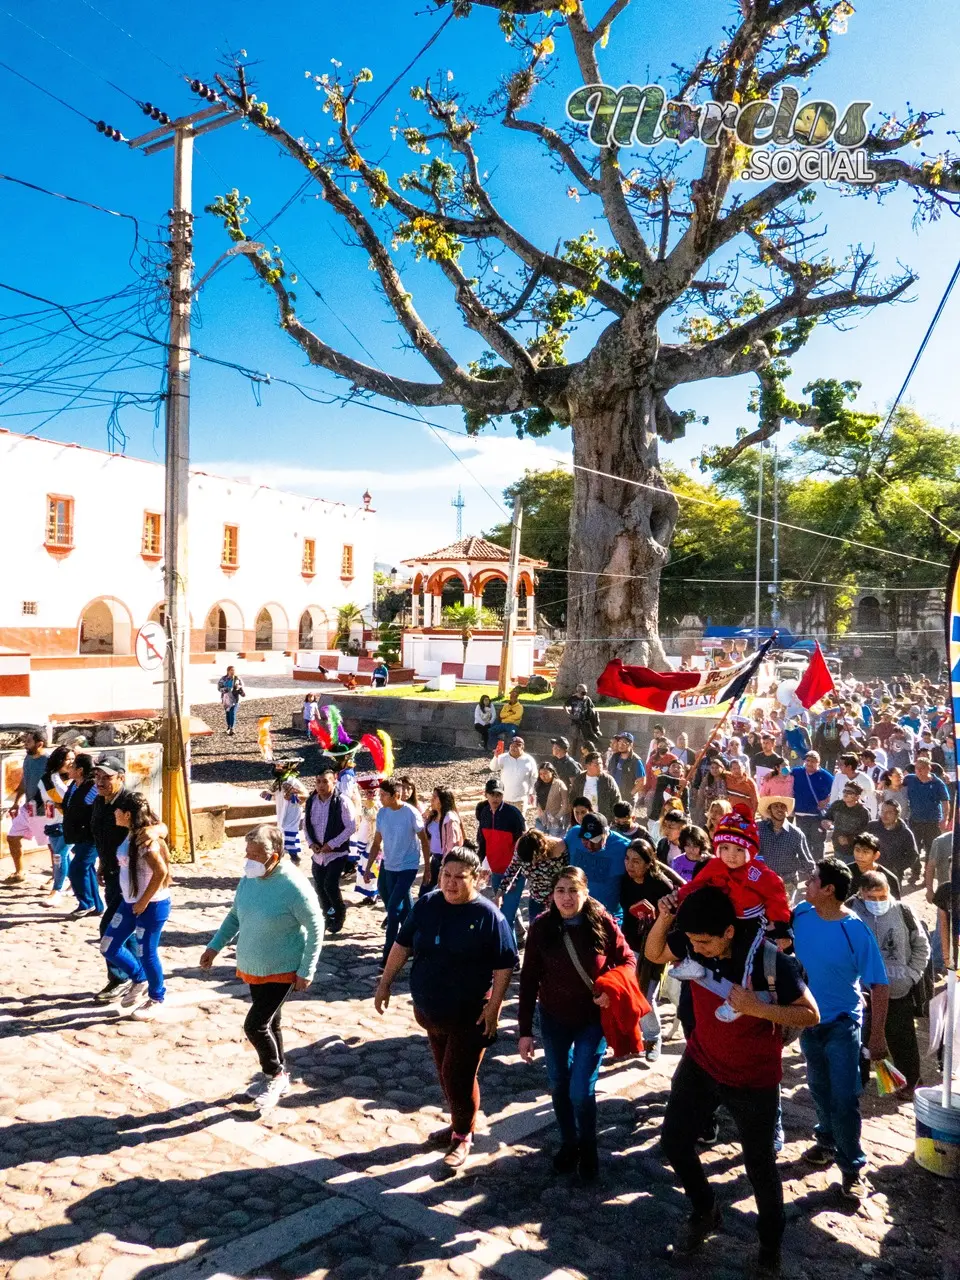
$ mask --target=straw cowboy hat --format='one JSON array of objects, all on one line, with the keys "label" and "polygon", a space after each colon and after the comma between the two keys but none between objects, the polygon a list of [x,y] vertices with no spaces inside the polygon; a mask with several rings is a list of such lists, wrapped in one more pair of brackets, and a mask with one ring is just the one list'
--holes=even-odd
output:
[{"label": "straw cowboy hat", "polygon": [[759,798],[757,807],[759,816],[766,818],[770,816],[770,809],[772,805],[779,804],[785,806],[786,810],[786,817],[790,818],[793,814],[795,807],[795,801],[792,796],[776,795],[767,795]]}]

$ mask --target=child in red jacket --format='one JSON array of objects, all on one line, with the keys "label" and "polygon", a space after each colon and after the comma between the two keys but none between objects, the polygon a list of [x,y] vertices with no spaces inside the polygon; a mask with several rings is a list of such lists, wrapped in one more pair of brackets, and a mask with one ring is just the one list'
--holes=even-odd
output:
[{"label": "child in red jacket", "polygon": [[[758,921],[757,935],[749,955],[746,973],[751,974],[754,953],[767,935],[783,943],[789,939],[791,911],[782,879],[757,857],[759,850],[759,835],[755,821],[746,805],[738,805],[718,823],[713,836],[714,857],[710,858],[695,877],[677,891],[677,902],[708,884],[722,889],[731,900],[738,918]],[[689,957],[669,971],[672,977],[696,981],[705,976],[704,967]],[[730,1015],[737,1016],[729,1006],[722,1006],[717,1016],[724,1020]]]},{"label": "child in red jacket", "polygon": [[724,815],[715,830],[713,837],[714,858],[709,859],[695,878],[677,891],[678,903],[691,893],[707,885],[719,887],[731,898],[738,918],[746,919],[764,918],[774,936],[787,936],[791,913],[782,879],[761,861],[756,860],[760,849],[758,829],[746,805],[737,805],[730,814]]}]

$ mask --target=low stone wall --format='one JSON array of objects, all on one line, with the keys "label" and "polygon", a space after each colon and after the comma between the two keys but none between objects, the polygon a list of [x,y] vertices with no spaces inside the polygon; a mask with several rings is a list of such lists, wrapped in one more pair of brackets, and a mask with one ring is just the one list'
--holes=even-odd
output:
[{"label": "low stone wall", "polygon": [[[466,749],[479,749],[479,741],[473,725],[474,704],[439,700],[353,694],[346,697],[324,692],[318,697],[321,704],[332,702],[340,707],[347,731],[354,737],[381,727],[401,741],[420,741]],[[662,723],[668,736],[675,740],[679,733],[687,732],[690,747],[696,749],[703,745],[714,720],[710,718],[684,717],[658,717],[640,712],[599,710],[604,745],[617,730],[626,730],[636,735],[638,755],[645,756],[655,723]],[[569,719],[563,707],[525,703],[521,729],[526,745],[533,755],[548,755],[551,737],[569,736]],[[299,711],[293,714],[293,727],[303,728]]]}]

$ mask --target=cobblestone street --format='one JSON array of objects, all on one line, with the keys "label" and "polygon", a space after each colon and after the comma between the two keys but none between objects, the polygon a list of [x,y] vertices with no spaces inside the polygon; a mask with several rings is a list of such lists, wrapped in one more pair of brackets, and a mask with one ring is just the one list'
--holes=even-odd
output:
[{"label": "cobblestone street", "polygon": [[[595,1187],[581,1188],[553,1175],[548,1160],[556,1142],[542,1059],[526,1067],[516,1054],[515,999],[508,997],[500,1039],[481,1070],[484,1116],[474,1159],[456,1181],[436,1181],[440,1155],[421,1144],[437,1123],[441,1100],[425,1038],[413,1021],[404,980],[383,1019],[371,1002],[381,938],[379,907],[352,908],[343,934],[325,944],[315,984],[286,1007],[285,1026],[294,1089],[265,1120],[241,1096],[257,1064],[242,1034],[246,989],[233,975],[231,950],[221,954],[211,975],[201,974],[196,962],[232,897],[243,854],[236,842],[177,872],[173,914],[161,945],[170,989],[161,1020],[141,1024],[91,1002],[104,977],[95,920],[66,921],[41,907],[42,863],[32,861],[29,888],[6,891],[0,907],[5,979],[0,1006],[0,1275],[4,1280],[228,1277],[478,1277],[535,1280],[565,1274],[592,1277],[743,1276],[754,1245],[752,1201],[728,1123],[706,1158],[728,1208],[725,1233],[712,1240],[693,1269],[671,1263],[666,1250],[685,1214],[683,1202],[657,1152],[658,1128],[681,1043],[670,1042],[656,1067],[609,1063],[601,1079],[602,1178]],[[960,1252],[957,1184],[938,1180],[914,1165],[912,1107],[868,1096],[865,1132],[875,1194],[859,1209],[844,1207],[832,1191],[837,1170],[811,1171],[799,1161],[813,1122],[800,1059],[795,1048],[786,1055],[785,1108],[787,1144],[781,1159],[788,1203],[785,1275],[822,1280],[859,1273],[955,1278]]]}]

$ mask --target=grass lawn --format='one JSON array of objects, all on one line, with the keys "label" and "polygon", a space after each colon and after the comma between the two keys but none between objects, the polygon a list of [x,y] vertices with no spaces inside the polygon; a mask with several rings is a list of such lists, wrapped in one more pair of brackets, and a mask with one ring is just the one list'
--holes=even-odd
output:
[{"label": "grass lawn", "polygon": [[[477,703],[482,694],[488,694],[496,703],[496,697],[493,686],[489,684],[459,684],[453,691],[425,691],[423,685],[416,683],[410,685],[389,686],[384,689],[360,688],[357,692],[367,695],[470,703]],[[521,691],[520,702],[528,703],[563,706],[565,699],[551,692],[536,694]],[[637,712],[638,708],[632,704],[626,703],[614,704],[605,699],[599,709],[605,711],[624,711]]]},{"label": "grass lawn", "polygon": [[[477,703],[482,695],[486,694],[496,701],[496,693],[494,687],[488,684],[458,684],[454,690],[427,691],[418,682],[411,685],[388,686],[383,689],[365,689],[357,690],[365,695],[384,696],[399,698],[417,698],[456,702]],[[520,692],[520,701],[524,703],[545,703],[550,701],[553,696],[550,692],[538,694]]]}]

